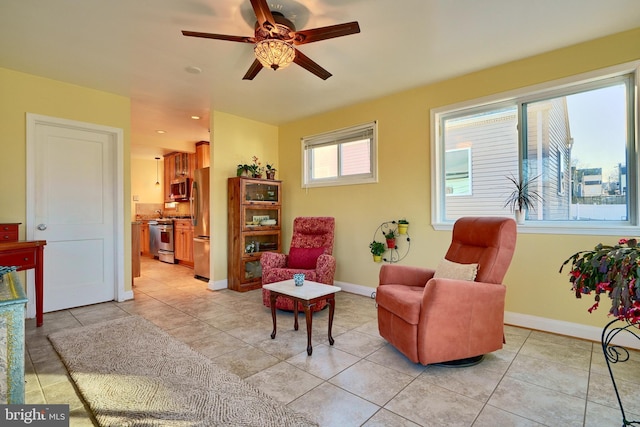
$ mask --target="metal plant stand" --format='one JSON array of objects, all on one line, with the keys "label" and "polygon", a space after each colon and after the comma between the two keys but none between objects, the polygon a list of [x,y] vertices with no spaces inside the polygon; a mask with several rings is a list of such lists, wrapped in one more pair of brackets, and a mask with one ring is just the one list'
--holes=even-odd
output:
[{"label": "metal plant stand", "polygon": [[[640,426],[640,421],[631,421],[627,420],[620,394],[615,380],[612,368],[613,363],[625,362],[629,360],[630,356],[629,351],[625,348],[619,345],[611,344],[612,340],[621,332],[628,332],[640,340],[640,331],[638,324],[633,324],[626,320],[614,319],[605,326],[602,333],[602,348],[612,382],[621,412],[622,416],[623,426]],[[617,322],[622,322],[625,326],[612,326]]]},{"label": "metal plant stand", "polygon": [[[393,263],[397,263],[406,257],[409,251],[411,243],[411,239],[407,231],[405,234],[397,235],[396,242],[400,244],[391,249],[387,249],[382,259],[384,262]],[[374,241],[379,237],[383,242],[385,239],[384,235],[391,230],[397,230],[397,222],[394,220],[384,222],[375,230],[373,239]]]}]

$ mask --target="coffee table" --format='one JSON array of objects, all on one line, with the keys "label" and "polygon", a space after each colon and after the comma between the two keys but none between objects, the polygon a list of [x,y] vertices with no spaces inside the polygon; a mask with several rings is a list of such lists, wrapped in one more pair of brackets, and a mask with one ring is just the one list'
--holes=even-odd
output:
[{"label": "coffee table", "polygon": [[326,300],[329,305],[328,336],[330,345],[334,345],[334,340],[332,336],[332,325],[335,307],[335,293],[341,291],[340,287],[318,283],[313,281],[305,280],[303,286],[295,286],[293,279],[282,281],[264,285],[262,287],[270,291],[270,301],[273,324],[273,331],[270,338],[275,339],[276,333],[276,300],[278,296],[292,299],[294,302],[294,329],[298,331],[298,312],[299,302],[304,308],[307,330],[307,351],[308,355],[312,355],[312,346],[311,342],[312,332],[312,314],[311,307],[320,301]]}]

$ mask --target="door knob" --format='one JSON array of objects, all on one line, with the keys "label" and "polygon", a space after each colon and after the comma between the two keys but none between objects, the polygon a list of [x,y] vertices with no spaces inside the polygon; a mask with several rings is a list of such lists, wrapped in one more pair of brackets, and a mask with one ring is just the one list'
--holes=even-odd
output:
[{"label": "door knob", "polygon": [[47,229],[47,226],[44,224],[38,224],[37,227],[38,230],[43,231]]}]

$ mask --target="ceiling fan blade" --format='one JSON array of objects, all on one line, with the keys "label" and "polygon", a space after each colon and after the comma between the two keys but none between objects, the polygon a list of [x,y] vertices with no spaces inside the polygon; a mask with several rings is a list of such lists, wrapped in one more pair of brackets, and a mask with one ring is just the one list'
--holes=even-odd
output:
[{"label": "ceiling fan blade", "polygon": [[248,43],[255,43],[255,39],[253,37],[239,36],[225,35],[208,33],[189,31],[184,31],[183,29],[182,33],[184,36],[204,38],[215,39],[229,41]]},{"label": "ceiling fan blade", "polygon": [[295,45],[310,43],[323,40],[359,33],[360,29],[359,25],[357,21],[312,29],[297,31],[295,32],[294,41]]},{"label": "ceiling fan blade", "polygon": [[243,80],[253,80],[254,77],[260,72],[263,67],[263,66],[259,61],[258,59],[255,59],[243,78]]},{"label": "ceiling fan blade", "polygon": [[257,22],[266,30],[270,32],[276,25],[275,20],[270,10],[266,0],[251,0],[251,4],[257,18]]},{"label": "ceiling fan blade", "polygon": [[308,57],[298,50],[296,48],[296,54],[294,60],[295,63],[309,71],[317,76],[322,79],[325,80],[333,75],[330,73]]}]

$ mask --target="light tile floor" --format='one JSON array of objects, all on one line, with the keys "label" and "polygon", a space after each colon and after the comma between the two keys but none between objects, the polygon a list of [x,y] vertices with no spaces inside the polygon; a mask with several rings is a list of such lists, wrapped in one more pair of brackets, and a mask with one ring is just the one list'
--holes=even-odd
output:
[{"label": "light tile floor", "polygon": [[[92,420],[60,360],[46,337],[51,332],[135,314],[146,318],[216,362],[295,410],[306,413],[322,426],[472,426],[476,427],[515,426],[589,427],[620,426],[622,421],[606,366],[598,344],[516,327],[506,326],[506,344],[503,350],[487,355],[481,364],[466,368],[425,367],[411,363],[378,335],[375,302],[371,298],[340,292],[337,296],[333,333],[335,345],[329,346],[326,334],[328,309],[315,314],[313,320],[313,356],[306,355],[306,329],[303,315],[299,331],[293,331],[293,314],[278,311],[278,332],[275,340],[270,339],[272,326],[270,309],[263,307],[260,290],[243,293],[207,290],[204,282],[194,279],[192,269],[143,258],[142,277],[135,279],[135,299],[121,303],[111,302],[45,314],[44,325],[36,329],[34,320],[27,320],[26,403],[70,403],[72,426],[94,425]],[[628,419],[640,420],[640,400],[634,398],[640,379],[640,357],[617,367],[619,382]]]}]

